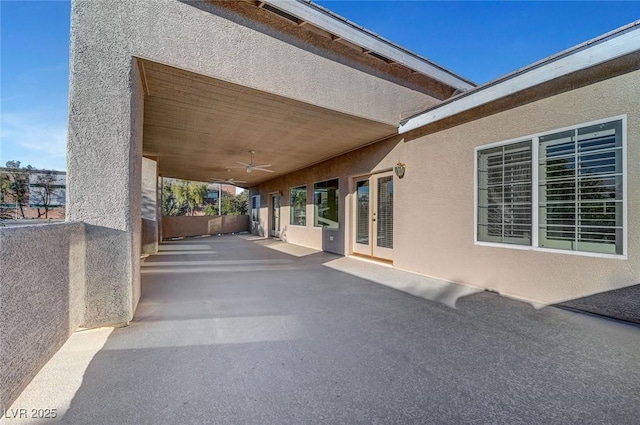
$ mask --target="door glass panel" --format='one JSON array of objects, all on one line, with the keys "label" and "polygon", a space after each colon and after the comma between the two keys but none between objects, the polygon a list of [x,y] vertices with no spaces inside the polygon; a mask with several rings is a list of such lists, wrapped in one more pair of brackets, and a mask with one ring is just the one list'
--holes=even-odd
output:
[{"label": "door glass panel", "polygon": [[273,196],[272,199],[273,213],[272,215],[273,219],[272,226],[272,230],[275,232],[279,232],[280,228],[280,197],[278,196]]},{"label": "door glass panel", "polygon": [[357,182],[357,197],[356,220],[356,243],[369,244],[369,180]]},{"label": "door glass panel", "polygon": [[377,246],[384,248],[393,248],[393,176],[379,177],[377,189],[378,193],[377,200]]}]

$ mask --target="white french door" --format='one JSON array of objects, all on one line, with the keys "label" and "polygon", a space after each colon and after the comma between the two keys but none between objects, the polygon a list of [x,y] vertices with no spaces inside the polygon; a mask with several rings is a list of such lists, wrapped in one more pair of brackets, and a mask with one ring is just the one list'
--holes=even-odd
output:
[{"label": "white french door", "polygon": [[387,172],[354,179],[354,195],[355,201],[353,223],[353,253],[388,260],[393,260],[393,172]]}]

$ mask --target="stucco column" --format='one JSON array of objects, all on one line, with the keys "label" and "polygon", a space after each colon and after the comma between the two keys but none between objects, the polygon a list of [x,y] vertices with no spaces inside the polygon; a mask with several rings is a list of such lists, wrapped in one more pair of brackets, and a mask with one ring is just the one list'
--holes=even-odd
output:
[{"label": "stucco column", "polygon": [[142,149],[142,134],[144,107],[144,96],[141,76],[126,40],[119,36],[119,27],[95,27],[101,18],[98,14],[108,12],[110,8],[93,8],[91,2],[73,1],[72,8],[69,114],[67,198],[66,219],[86,223],[86,241],[85,274],[86,278],[85,301],[86,307],[82,326],[89,327],[125,323],[131,320],[139,298],[140,236],[141,220],[140,209]]},{"label": "stucco column", "polygon": [[159,235],[158,230],[159,223],[157,218],[158,212],[157,162],[147,158],[142,158],[141,197],[141,214],[142,218],[141,225],[141,254],[155,254],[158,250],[158,239]]}]

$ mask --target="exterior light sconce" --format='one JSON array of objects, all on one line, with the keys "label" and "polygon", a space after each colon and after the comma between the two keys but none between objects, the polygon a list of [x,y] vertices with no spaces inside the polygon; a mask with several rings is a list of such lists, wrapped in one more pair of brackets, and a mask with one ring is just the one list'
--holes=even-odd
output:
[{"label": "exterior light sconce", "polygon": [[395,174],[401,179],[404,177],[406,169],[406,164],[399,162],[398,162],[396,166],[394,168]]}]

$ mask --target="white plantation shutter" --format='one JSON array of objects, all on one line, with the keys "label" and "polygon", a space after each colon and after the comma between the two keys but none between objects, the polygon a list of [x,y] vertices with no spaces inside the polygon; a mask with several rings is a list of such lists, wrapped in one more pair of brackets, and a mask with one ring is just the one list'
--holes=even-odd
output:
[{"label": "white plantation shutter", "polygon": [[622,164],[622,121],[607,122],[539,137],[539,223],[540,227],[539,245],[543,247],[612,254],[622,254],[623,247],[622,240],[623,225],[622,220],[623,201],[622,184],[623,175]]},{"label": "white plantation shutter", "polygon": [[532,175],[531,171],[532,163],[532,144],[530,140],[482,150],[478,151],[478,240],[481,241],[530,245],[532,230]]},{"label": "white plantation shutter", "polygon": [[378,185],[377,192],[378,197],[377,202],[377,246],[385,248],[393,248],[393,176],[389,176],[385,177],[377,178]]},{"label": "white plantation shutter", "polygon": [[357,196],[356,215],[356,243],[369,244],[369,209],[370,207],[369,202],[370,193],[369,180],[357,181],[356,196]]}]

